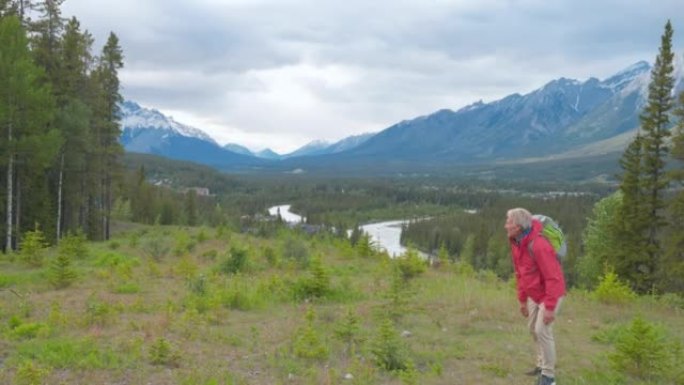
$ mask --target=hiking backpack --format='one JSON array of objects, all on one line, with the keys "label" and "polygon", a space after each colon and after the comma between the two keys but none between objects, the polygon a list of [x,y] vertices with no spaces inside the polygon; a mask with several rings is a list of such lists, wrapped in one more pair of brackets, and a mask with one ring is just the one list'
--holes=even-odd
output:
[{"label": "hiking backpack", "polygon": [[[557,258],[561,263],[567,253],[567,244],[565,235],[559,225],[551,218],[544,215],[537,214],[532,217],[542,223],[542,230],[540,231],[540,235],[544,236],[549,242],[555,251]],[[528,248],[531,256],[535,258],[533,251],[534,238],[528,243]]]}]

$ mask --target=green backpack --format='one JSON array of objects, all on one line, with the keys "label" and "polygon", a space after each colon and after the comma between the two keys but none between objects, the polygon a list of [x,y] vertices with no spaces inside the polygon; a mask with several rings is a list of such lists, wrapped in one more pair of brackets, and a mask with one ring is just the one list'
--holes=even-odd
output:
[{"label": "green backpack", "polygon": [[[561,262],[567,254],[567,244],[565,235],[559,225],[551,218],[547,216],[537,214],[532,217],[541,222],[543,227],[540,234],[546,238],[555,250],[557,259]],[[534,239],[532,239],[528,245],[530,254],[534,259],[533,247]]]}]

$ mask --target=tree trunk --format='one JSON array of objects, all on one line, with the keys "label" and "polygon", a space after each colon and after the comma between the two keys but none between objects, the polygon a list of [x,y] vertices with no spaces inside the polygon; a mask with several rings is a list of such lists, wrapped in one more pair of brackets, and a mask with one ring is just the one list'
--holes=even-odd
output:
[{"label": "tree trunk", "polygon": [[12,124],[10,123],[8,127],[8,142],[10,149],[10,154],[7,167],[7,211],[6,222],[7,220],[6,237],[5,252],[8,252],[12,250],[12,236],[13,200],[12,202],[13,194],[13,180],[14,156],[11,149],[12,135]]},{"label": "tree trunk", "polygon": [[61,236],[62,212],[62,196],[63,184],[64,162],[64,152],[62,152],[60,162],[58,183],[58,187],[57,208],[56,236],[55,244],[59,244]]}]

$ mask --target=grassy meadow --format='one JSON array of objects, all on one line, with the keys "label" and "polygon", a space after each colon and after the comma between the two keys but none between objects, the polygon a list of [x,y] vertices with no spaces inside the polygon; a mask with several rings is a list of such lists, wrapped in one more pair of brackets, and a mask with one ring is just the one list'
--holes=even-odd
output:
[{"label": "grassy meadow", "polygon": [[[446,261],[430,268],[413,255],[398,261],[351,246],[347,240],[327,235],[309,235],[284,227],[267,236],[241,234],[226,228],[144,226],[125,224],[108,243],[79,243],[65,251],[64,247],[0,256],[0,384],[415,384],[532,384],[535,380],[522,374],[534,366],[534,349],[523,318],[519,315],[513,282],[502,281],[490,272],[474,272],[470,266]],[[594,293],[571,290],[555,325],[558,355],[558,384],[683,384],[684,311],[680,297],[597,297]]]}]

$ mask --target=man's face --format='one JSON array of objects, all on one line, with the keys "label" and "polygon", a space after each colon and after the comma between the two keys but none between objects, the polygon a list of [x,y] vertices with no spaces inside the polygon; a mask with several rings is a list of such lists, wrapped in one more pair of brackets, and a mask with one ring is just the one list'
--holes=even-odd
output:
[{"label": "man's face", "polygon": [[505,227],[508,237],[511,238],[517,237],[521,232],[521,227],[518,225],[513,223],[513,222],[510,217],[507,217],[504,228]]}]

